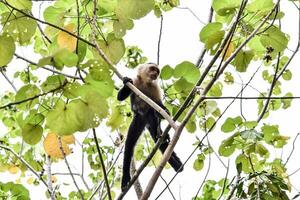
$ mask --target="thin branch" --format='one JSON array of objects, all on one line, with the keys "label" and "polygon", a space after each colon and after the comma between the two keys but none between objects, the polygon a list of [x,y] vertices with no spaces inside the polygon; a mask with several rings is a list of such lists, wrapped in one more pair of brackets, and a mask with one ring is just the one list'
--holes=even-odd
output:
[{"label": "thin branch", "polygon": [[97,139],[96,132],[95,128],[91,129],[93,130],[93,137],[96,144],[97,151],[100,159],[102,170],[104,177],[105,182],[107,189],[108,199],[111,200],[112,200],[111,192],[108,179],[107,174],[105,167],[104,161],[102,155],[99,144]]},{"label": "thin branch", "polygon": [[228,158],[228,163],[226,173],[224,180],[224,181],[221,193],[218,199],[219,200],[220,200],[223,195],[225,191],[227,180],[228,175],[229,171],[230,158],[229,160]]},{"label": "thin branch", "polygon": [[55,195],[55,191],[53,189],[52,180],[51,167],[51,163],[50,156],[46,155],[46,160],[47,168],[46,172],[47,170],[48,185],[48,189],[50,193],[50,196],[51,200],[55,200],[56,199]]},{"label": "thin branch", "polygon": [[15,105],[19,105],[19,104],[34,100],[35,99],[40,98],[38,97],[44,96],[48,94],[53,93],[65,87],[68,82],[66,80],[63,84],[56,88],[44,93],[42,93],[38,95],[25,99],[18,101],[12,102],[2,106],[0,106],[0,110]]},{"label": "thin branch", "polygon": [[188,7],[180,7],[179,6],[175,7],[175,8],[183,10],[188,10],[201,24],[205,25],[206,23],[201,20],[195,13],[196,12],[192,12],[194,11]]},{"label": "thin branch", "polygon": [[[275,72],[270,88],[268,95],[269,98],[272,94],[277,81],[276,78],[279,68],[280,60],[280,53],[278,53],[277,60],[277,62]],[[262,111],[257,120],[258,124],[260,122],[267,111],[270,101],[270,99],[268,98],[262,110]]]},{"label": "thin branch", "polygon": [[[220,69],[218,74],[210,81],[204,90],[202,95],[200,95],[200,97],[196,102],[194,106],[189,110],[179,127],[177,128],[173,137],[168,147],[164,153],[162,158],[160,164],[151,178],[149,182],[141,199],[142,200],[147,200],[150,195],[157,181],[159,176],[162,172],[163,168],[169,159],[177,142],[178,141],[184,127],[192,116],[200,104],[203,102],[204,98],[215,82],[224,71],[229,64],[235,57],[240,50],[251,40],[262,27],[266,22],[277,7],[280,1],[281,0],[278,0],[277,3],[271,11],[265,18],[258,26],[245,40],[235,51],[226,61]],[[246,0],[241,3],[241,5],[239,10],[238,19],[242,13],[248,1]]]},{"label": "thin branch", "polygon": [[12,87],[15,92],[17,92],[17,90],[13,83],[7,76],[4,71],[0,69],[0,71],[3,76]]},{"label": "thin branch", "polygon": [[64,159],[66,165],[70,174],[74,184],[77,189],[78,192],[82,200],[84,200],[84,197],[79,187],[71,170],[70,166],[66,157],[66,155],[63,148],[62,144],[61,137],[58,137],[59,145],[60,149]]},{"label": "thin branch", "polygon": [[[109,169],[107,173],[108,175],[113,168],[114,170],[115,165],[118,160],[120,156],[123,151],[123,147],[122,147],[116,158],[114,162]],[[100,188],[104,181],[102,180],[99,184],[95,189],[92,194],[88,199],[89,200],[91,200],[96,194]]]},{"label": "thin branch", "polygon": [[297,139],[300,134],[299,132],[294,139],[293,141],[292,148],[292,149],[285,163],[284,164],[285,167],[286,165],[289,161],[295,149],[295,144]]},{"label": "thin branch", "polygon": [[232,96],[222,96],[218,97],[212,96],[208,96],[210,97],[202,97],[207,100],[207,99],[218,100],[230,99],[247,100],[260,100],[258,99],[267,100],[273,100],[280,99],[278,100],[293,99],[300,99],[300,96],[291,97],[287,96],[281,96],[275,97],[277,96],[264,97],[258,96],[260,97],[248,97],[242,96],[244,97],[238,96],[240,97]]},{"label": "thin branch", "polygon": [[161,42],[162,34],[163,30],[162,32],[163,26],[163,15],[161,15],[160,18],[161,19],[160,24],[160,29],[158,41],[157,48],[157,65],[159,65],[160,57],[160,50]]},{"label": "thin branch", "polygon": [[[140,197],[141,197],[143,193],[143,189],[139,181],[137,180],[134,184],[134,188],[138,199],[140,199]],[[132,159],[131,163],[130,172],[132,176],[135,172],[136,170],[136,167],[134,159]]]},{"label": "thin branch", "polygon": [[[207,51],[205,47],[203,47],[202,52],[201,52],[199,57],[196,63],[196,65],[199,69],[203,61],[203,59]],[[208,19],[208,23],[210,23],[212,20],[214,11],[212,7],[210,7],[210,10]]]},{"label": "thin branch", "polygon": [[50,194],[51,194],[49,190],[48,185],[44,179],[37,173],[39,172],[36,172],[34,168],[28,163],[27,162],[27,161],[17,154],[14,150],[9,147],[5,146],[1,144],[0,143],[0,148],[1,148],[10,152],[19,160],[35,175],[38,179],[42,181],[42,182],[46,187],[49,193]]},{"label": "thin branch", "polygon": [[[74,79],[81,79],[80,77],[69,75],[59,71],[46,67],[42,66],[44,67],[40,67],[40,68],[53,72],[53,73],[62,75],[66,77],[68,77]],[[23,57],[15,53],[14,56],[17,58],[27,62],[28,63],[39,67],[37,63],[34,62],[29,60],[29,59]]]}]

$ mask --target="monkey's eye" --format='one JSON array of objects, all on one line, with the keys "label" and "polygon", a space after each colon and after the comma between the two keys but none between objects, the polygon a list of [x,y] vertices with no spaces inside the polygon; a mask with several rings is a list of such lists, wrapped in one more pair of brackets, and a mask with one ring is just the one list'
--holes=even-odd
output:
[{"label": "monkey's eye", "polygon": [[148,69],[150,69],[150,71],[156,71],[159,75],[159,69],[156,67],[152,66]]}]

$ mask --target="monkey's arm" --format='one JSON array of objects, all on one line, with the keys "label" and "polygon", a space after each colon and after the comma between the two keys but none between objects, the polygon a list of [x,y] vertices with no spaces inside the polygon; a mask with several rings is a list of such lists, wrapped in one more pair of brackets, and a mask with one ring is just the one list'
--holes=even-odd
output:
[{"label": "monkey's arm", "polygon": [[[169,114],[167,115],[171,115],[170,114],[169,110],[165,107],[161,101],[157,101],[159,102],[156,102],[157,104],[158,105]],[[162,120],[163,118],[163,116],[159,114],[159,116]]]},{"label": "monkey's arm", "polygon": [[125,84],[128,82],[133,83],[132,79],[128,78],[129,77],[125,77],[124,76],[123,81],[124,86],[119,90],[117,98],[120,101],[122,101],[126,99],[132,92],[130,88]]}]

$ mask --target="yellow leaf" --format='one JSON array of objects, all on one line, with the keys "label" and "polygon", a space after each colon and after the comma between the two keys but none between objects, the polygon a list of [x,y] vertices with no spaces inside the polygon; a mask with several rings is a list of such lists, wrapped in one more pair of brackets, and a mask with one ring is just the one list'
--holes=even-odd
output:
[{"label": "yellow leaf", "polygon": [[54,183],[57,182],[57,178],[55,176],[51,176],[51,180],[53,184]]},{"label": "yellow leaf", "polygon": [[[223,54],[224,56],[224,60],[226,60],[230,57],[233,52],[234,52],[235,48],[234,44],[231,42],[230,42],[228,46],[228,48],[227,45],[225,47],[222,53],[222,56]],[[225,56],[224,53],[226,48],[228,49],[226,51]]]},{"label": "yellow leaf", "polygon": [[[75,51],[77,42],[77,38],[72,36],[66,32],[60,31],[58,34],[57,40],[59,47],[68,49],[69,50],[72,52]],[[64,29],[69,32],[74,33],[75,24],[69,24],[65,26]]]},{"label": "yellow leaf", "polygon": [[26,184],[30,184],[29,185],[33,183],[34,182],[34,178],[33,177],[29,177],[26,182],[28,183]]},{"label": "yellow leaf", "polygon": [[[50,156],[54,158],[63,158],[63,155],[60,146],[58,138],[56,134],[54,133],[48,133],[48,134],[45,139],[43,143],[44,148],[46,153]],[[62,139],[61,142],[63,150],[65,154],[65,155],[69,155],[71,153],[71,149],[69,147],[68,143],[63,140],[65,139]]]},{"label": "yellow leaf", "polygon": [[20,171],[19,167],[18,167],[14,165],[13,165],[9,167],[8,170],[11,174],[16,174]]}]

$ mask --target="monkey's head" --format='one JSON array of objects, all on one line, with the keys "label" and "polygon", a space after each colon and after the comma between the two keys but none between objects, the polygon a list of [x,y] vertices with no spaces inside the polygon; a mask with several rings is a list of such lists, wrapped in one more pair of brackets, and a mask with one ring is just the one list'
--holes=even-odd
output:
[{"label": "monkey's head", "polygon": [[152,82],[153,81],[157,80],[158,77],[160,73],[160,71],[157,65],[153,63],[142,64],[138,69],[138,77],[144,81],[148,83]]}]

